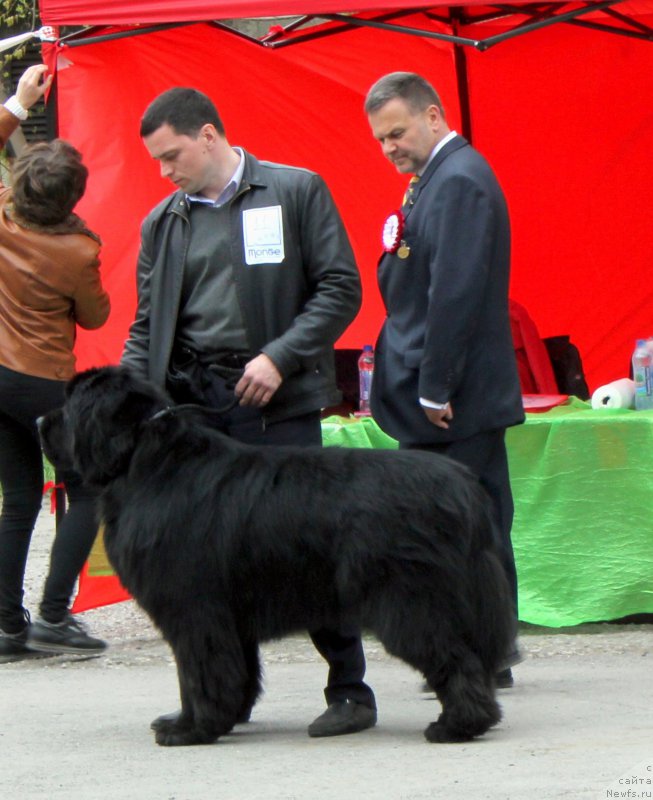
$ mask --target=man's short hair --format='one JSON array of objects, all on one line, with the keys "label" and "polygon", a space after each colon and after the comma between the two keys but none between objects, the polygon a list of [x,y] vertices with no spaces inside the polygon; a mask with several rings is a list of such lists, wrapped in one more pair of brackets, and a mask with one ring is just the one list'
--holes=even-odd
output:
[{"label": "man's short hair", "polygon": [[224,127],[214,103],[207,95],[193,88],[175,87],[164,92],[155,99],[146,109],[141,120],[140,131],[141,138],[148,136],[165,124],[173,128],[177,134],[186,135],[196,137],[203,126],[212,123],[220,135],[224,136],[225,132]]},{"label": "man's short hair", "polygon": [[412,111],[416,113],[423,111],[431,105],[436,105],[444,118],[444,110],[439,96],[431,84],[419,75],[415,73],[403,72],[393,72],[382,77],[369,89],[365,102],[365,112],[369,114],[377,111],[392,99],[400,98],[406,102]]},{"label": "man's short hair", "polygon": [[56,139],[50,142],[42,142],[29,146],[15,159],[12,169],[13,206],[18,215],[25,221],[38,225],[56,225],[65,221],[83,195],[86,187],[88,171],[82,160],[81,153],[70,143],[61,139]]}]

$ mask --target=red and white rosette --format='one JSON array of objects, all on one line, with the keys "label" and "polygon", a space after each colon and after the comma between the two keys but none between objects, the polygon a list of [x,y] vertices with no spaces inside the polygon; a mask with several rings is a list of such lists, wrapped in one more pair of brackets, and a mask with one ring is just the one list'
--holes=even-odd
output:
[{"label": "red and white rosette", "polygon": [[405,219],[403,214],[400,210],[390,214],[387,218],[383,226],[382,235],[382,240],[383,250],[388,253],[396,253],[402,240],[403,233],[405,225]]}]

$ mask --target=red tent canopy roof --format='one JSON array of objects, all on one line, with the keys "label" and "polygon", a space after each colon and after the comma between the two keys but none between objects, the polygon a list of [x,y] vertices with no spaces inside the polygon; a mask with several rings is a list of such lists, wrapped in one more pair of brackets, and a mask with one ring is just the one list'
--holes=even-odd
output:
[{"label": "red tent canopy roof", "polygon": [[[497,7],[482,0],[459,0],[455,2],[440,0],[421,2],[414,0],[182,0],[87,0],[40,0],[40,9],[43,22],[48,25],[128,25],[248,18],[359,12],[409,8],[421,9],[454,6]],[[601,5],[600,1],[579,3],[562,0],[549,0],[538,5],[542,8],[557,6]],[[630,0],[624,4],[631,8],[644,6],[653,9],[652,0]],[[534,6],[527,0],[513,0],[509,6]],[[622,3],[614,3],[621,8]]]}]

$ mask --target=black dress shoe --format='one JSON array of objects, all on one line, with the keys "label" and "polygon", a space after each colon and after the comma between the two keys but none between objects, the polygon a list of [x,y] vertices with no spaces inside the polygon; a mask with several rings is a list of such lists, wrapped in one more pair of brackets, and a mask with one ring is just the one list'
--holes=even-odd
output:
[{"label": "black dress shoe", "polygon": [[316,738],[355,733],[374,726],[377,720],[377,713],[375,709],[352,700],[348,699],[330,704],[325,712],[314,720],[308,727],[308,736]]},{"label": "black dress shoe", "polygon": [[514,686],[514,679],[511,668],[524,661],[524,656],[515,644],[514,649],[503,659],[496,674],[496,688],[500,689],[511,688]]},{"label": "black dress shoe", "polygon": [[500,689],[512,688],[514,684],[514,679],[511,668],[508,668],[497,673],[496,678],[496,687]]},{"label": "black dress shoe", "polygon": [[521,651],[515,646],[513,650],[502,660],[499,666],[498,673],[509,671],[509,669],[523,662],[525,658]]}]

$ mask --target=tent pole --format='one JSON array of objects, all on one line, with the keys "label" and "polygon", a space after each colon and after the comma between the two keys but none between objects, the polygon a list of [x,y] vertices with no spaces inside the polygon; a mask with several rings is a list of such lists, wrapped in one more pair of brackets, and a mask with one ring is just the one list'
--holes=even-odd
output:
[{"label": "tent pole", "polygon": [[[467,62],[467,58],[465,46],[454,42],[453,49],[454,63],[460,112],[461,124],[461,133],[471,144],[473,143],[471,113],[469,90]],[[459,20],[459,9],[451,9],[451,24],[454,34],[458,36]]]},{"label": "tent pole", "polygon": [[57,98],[58,92],[57,79],[57,75],[55,74],[53,82],[45,104],[47,135],[47,140],[50,141],[58,137],[59,133],[58,102]]},{"label": "tent pole", "polygon": [[[631,38],[650,42],[653,41],[653,32],[649,28],[647,33],[634,30],[630,30],[623,28],[617,28],[596,22],[575,19],[569,20],[567,24],[608,33],[616,34]],[[643,28],[646,26],[638,26]]]},{"label": "tent pole", "polygon": [[[89,44],[98,43],[142,35],[166,30],[194,25],[199,23],[195,21],[190,22],[168,23],[146,27],[131,29],[103,35],[92,36],[84,39],[68,40],[66,36],[58,41],[58,46],[77,47],[84,46]],[[83,32],[75,32],[74,36],[80,33],[83,34]]]}]

